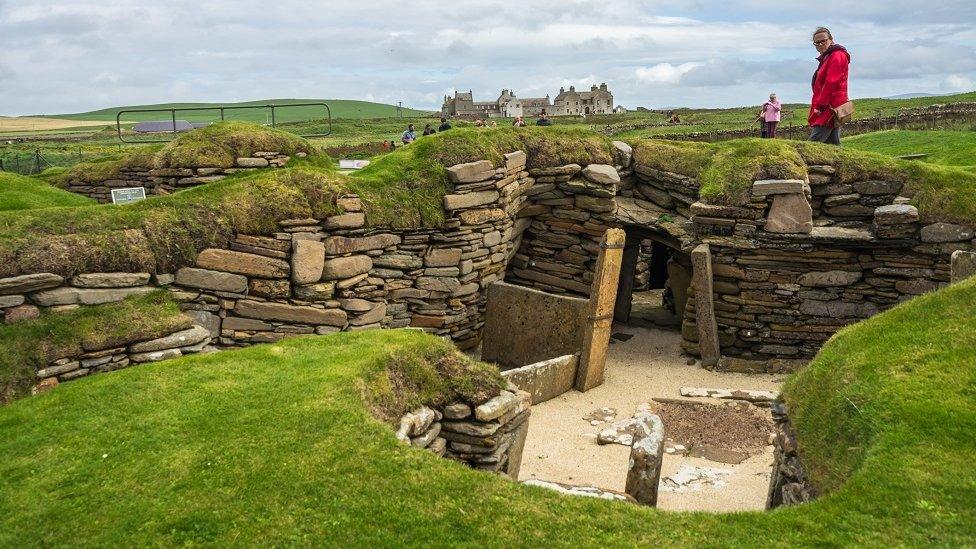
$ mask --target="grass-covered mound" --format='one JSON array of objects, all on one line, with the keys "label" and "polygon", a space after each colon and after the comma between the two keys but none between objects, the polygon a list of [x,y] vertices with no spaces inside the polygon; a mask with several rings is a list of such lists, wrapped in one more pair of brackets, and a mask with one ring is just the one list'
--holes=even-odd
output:
[{"label": "grass-covered mound", "polygon": [[763,179],[783,179],[804,178],[807,173],[806,165],[830,164],[837,169],[837,177],[840,182],[875,180],[908,182],[906,193],[913,194],[912,204],[917,206],[923,222],[952,221],[972,223],[976,218],[976,172],[952,167],[900,160],[881,154],[802,141],[780,140],[741,139],[715,143],[638,140],[632,142],[636,161],[645,166],[699,178],[702,200],[712,203],[741,205],[749,201],[752,181]]},{"label": "grass-covered mound", "polygon": [[70,206],[79,207],[97,204],[94,200],[59,189],[39,180],[24,176],[0,171],[0,211],[7,211]]},{"label": "grass-covered mound", "polygon": [[928,130],[887,130],[846,137],[843,142],[846,147],[875,152],[893,156],[920,154],[927,155],[919,161],[931,163],[972,168],[976,166],[976,131]]},{"label": "grass-covered mound", "polygon": [[[56,212],[0,214],[0,277],[27,272],[53,272],[65,275],[97,271],[131,271],[170,272],[193,261],[197,252],[208,247],[225,246],[233,233],[266,234],[278,230],[277,220],[300,218],[320,218],[342,212],[336,205],[336,196],[353,192],[362,198],[368,226],[395,228],[434,228],[444,221],[443,196],[450,190],[444,167],[485,158],[502,165],[503,154],[522,149],[528,153],[530,166],[587,163],[593,159],[610,162],[610,142],[600,135],[573,130],[526,129],[454,130],[423,139],[380,158],[365,169],[345,176],[313,159],[296,161],[291,168],[242,173],[214,183],[124,206],[104,205],[83,210],[64,208]],[[193,132],[195,143],[209,134]]]},{"label": "grass-covered mound", "polygon": [[142,296],[130,298],[121,302],[81,308],[61,313],[45,312],[40,318],[0,327],[0,404],[25,395],[36,381],[35,375],[36,370],[47,366],[51,361],[66,357],[76,357],[84,352],[122,346],[129,342],[153,339],[192,326],[192,320],[181,313],[166,291],[159,291]]},{"label": "grass-covered mound", "polygon": [[[376,331],[301,338],[241,350],[141,366],[71,382],[47,394],[18,401],[0,409],[0,545],[268,545],[608,546],[664,544],[668,546],[969,545],[976,543],[976,437],[976,313],[976,279],[920,298],[837,333],[807,370],[791,378],[785,393],[808,465],[826,494],[815,503],[764,513],[666,513],[629,504],[563,496],[541,489],[522,486],[396,443],[391,427],[374,419],[363,400],[376,379],[399,378],[412,367],[391,375],[389,369],[402,356],[447,357],[444,342],[412,330]],[[402,386],[409,387],[442,371],[429,364]]]}]

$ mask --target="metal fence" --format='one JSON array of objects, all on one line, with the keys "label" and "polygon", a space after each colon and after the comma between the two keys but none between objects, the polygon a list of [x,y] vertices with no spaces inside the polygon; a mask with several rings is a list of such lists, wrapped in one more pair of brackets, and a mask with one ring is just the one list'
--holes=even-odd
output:
[{"label": "metal fence", "polygon": [[306,103],[294,103],[282,105],[271,104],[263,105],[239,105],[208,107],[163,108],[153,109],[127,109],[118,111],[116,119],[117,138],[124,143],[166,143],[172,139],[151,139],[125,140],[122,120],[123,114],[161,112],[169,113],[169,120],[165,124],[171,128],[156,134],[167,133],[174,138],[181,131],[178,126],[177,112],[218,111],[221,122],[226,119],[226,112],[246,109],[270,109],[270,126],[273,128],[277,127],[277,111],[284,108],[305,107],[323,107],[328,130],[323,133],[298,134],[302,137],[324,137],[330,135],[332,131],[331,109],[326,102],[310,102]]}]

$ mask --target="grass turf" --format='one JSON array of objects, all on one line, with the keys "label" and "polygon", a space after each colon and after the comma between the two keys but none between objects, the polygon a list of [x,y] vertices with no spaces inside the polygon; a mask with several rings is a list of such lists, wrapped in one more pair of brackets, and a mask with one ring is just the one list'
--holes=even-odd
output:
[{"label": "grass turf", "polygon": [[899,181],[907,183],[904,194],[912,196],[912,204],[918,207],[922,222],[938,221],[972,223],[976,218],[976,172],[957,167],[899,160],[882,154],[801,141],[755,139],[749,138],[714,143],[680,142],[661,140],[632,140],[636,162],[649,167],[699,178],[702,199],[709,203],[742,204],[748,202],[752,182],[761,179],[803,179],[807,173],[806,165],[832,165],[837,169],[836,179],[843,183],[867,180]]},{"label": "grass turf", "polygon": [[898,156],[914,154],[927,154],[920,161],[930,163],[953,166],[976,168],[976,131],[950,131],[928,130],[911,131],[907,130],[889,130],[844,138],[844,146],[855,149],[875,152],[892,156]]},{"label": "grass turf", "polygon": [[364,383],[382,373],[401,353],[438,357],[444,344],[431,336],[408,330],[366,332],[291,339],[280,343],[141,366],[71,382],[47,394],[15,402],[0,411],[0,545],[271,545],[610,546],[660,544],[683,546],[908,545],[967,545],[976,542],[976,471],[969,464],[976,451],[976,367],[971,350],[976,344],[976,279],[912,301],[837,333],[807,369],[791,377],[784,392],[808,467],[826,494],[815,503],[763,513],[667,513],[622,503],[567,497],[476,472],[395,441],[391,427],[372,418],[363,402]]},{"label": "grass turf", "polygon": [[134,297],[121,302],[77,309],[61,313],[45,312],[40,318],[0,327],[0,396],[0,404],[25,395],[36,381],[35,371],[60,358],[78,356],[87,350],[111,348],[127,342],[151,339],[193,326],[191,319],[181,313],[166,291],[158,291],[142,296]]},{"label": "grass turf", "polygon": [[52,186],[42,181],[32,178],[4,172],[0,172],[0,211],[10,211],[57,207],[83,207],[97,204],[94,200]]}]

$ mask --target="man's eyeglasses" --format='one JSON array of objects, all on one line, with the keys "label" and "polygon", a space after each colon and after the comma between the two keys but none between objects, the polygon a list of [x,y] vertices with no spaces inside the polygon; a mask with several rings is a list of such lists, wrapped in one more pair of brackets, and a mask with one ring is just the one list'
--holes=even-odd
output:
[{"label": "man's eyeglasses", "polygon": [[829,42],[829,39],[822,39],[824,40],[814,41],[813,40],[813,44],[816,46],[818,46],[826,44]]}]

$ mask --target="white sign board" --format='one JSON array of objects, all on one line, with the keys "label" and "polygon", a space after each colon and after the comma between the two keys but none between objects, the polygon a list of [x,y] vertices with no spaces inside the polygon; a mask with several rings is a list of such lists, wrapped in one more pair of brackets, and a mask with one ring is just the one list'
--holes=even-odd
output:
[{"label": "white sign board", "polygon": [[112,202],[114,204],[125,204],[135,202],[146,199],[145,188],[141,187],[134,187],[130,188],[120,188],[111,190]]},{"label": "white sign board", "polygon": [[371,161],[367,160],[341,159],[339,162],[340,169],[361,169],[369,165]]}]

